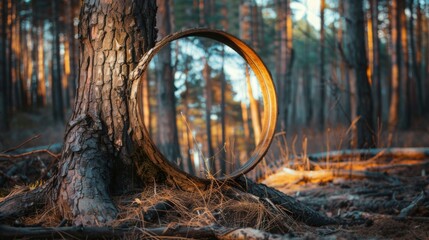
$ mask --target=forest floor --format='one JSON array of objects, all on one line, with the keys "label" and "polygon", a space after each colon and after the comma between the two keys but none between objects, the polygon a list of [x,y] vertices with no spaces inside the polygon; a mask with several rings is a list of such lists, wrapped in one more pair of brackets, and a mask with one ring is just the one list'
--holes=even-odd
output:
[{"label": "forest floor", "polygon": [[[329,130],[326,134],[319,134],[315,131],[303,130],[297,135],[286,136],[276,139],[273,144],[278,149],[271,149],[266,158],[268,162],[273,159],[284,158],[281,162],[265,176],[262,182],[295,197],[300,201],[331,217],[342,220],[343,224],[324,227],[308,227],[291,220],[283,223],[289,225],[288,236],[294,239],[429,239],[429,158],[386,158],[380,155],[366,160],[354,159],[338,162],[326,160],[318,163],[291,161],[294,157],[301,156],[303,152],[319,152],[342,149],[347,139],[346,128]],[[260,219],[275,221],[275,217],[262,214],[265,207],[250,197],[246,197],[248,202],[244,204],[236,199],[225,198],[215,191],[209,194],[210,201],[205,197],[201,197],[206,193],[186,194],[174,194],[156,186],[147,192],[126,198],[115,199],[123,212],[122,220],[118,224],[141,215],[142,205],[149,206],[160,201],[174,202],[185,212],[190,210],[184,207],[191,199],[202,198],[200,207],[196,207],[198,215],[189,215],[189,221],[210,224],[217,221],[218,208],[228,208],[227,202],[235,206],[229,209],[231,215],[235,211],[235,216],[229,219],[238,219],[244,216],[249,225],[266,230]],[[18,146],[26,140],[35,138],[19,148],[46,145],[51,145],[63,141],[64,125],[55,123],[47,111],[35,111],[30,113],[19,113],[12,118],[12,128],[10,132],[0,133],[0,152]],[[10,171],[13,166],[24,161],[20,160],[0,161],[0,175],[0,197],[22,185],[35,186],[34,182],[42,177],[46,177],[54,157],[31,159],[18,170]],[[417,124],[412,130],[397,133],[391,146],[400,147],[429,147],[429,128],[427,124]],[[183,216],[176,218],[167,215],[162,221],[164,226],[169,226],[168,222],[183,221]],[[54,218],[45,221],[42,225],[59,224],[62,219]],[[37,225],[34,219],[23,219],[22,224]],[[225,220],[224,225],[235,225]],[[386,137],[385,133],[380,133],[382,140]],[[215,206],[207,207],[211,200]],[[252,215],[248,215],[249,208],[253,211]],[[46,212],[42,214],[56,216]],[[382,143],[382,147],[387,145]]]}]

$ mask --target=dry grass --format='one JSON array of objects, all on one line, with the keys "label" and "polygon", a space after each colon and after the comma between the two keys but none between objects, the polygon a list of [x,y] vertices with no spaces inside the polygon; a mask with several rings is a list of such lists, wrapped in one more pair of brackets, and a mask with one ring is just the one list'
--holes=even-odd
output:
[{"label": "dry grass", "polygon": [[[165,186],[155,186],[146,188],[142,193],[131,196],[121,197],[116,200],[121,213],[114,225],[119,226],[123,225],[145,227],[175,226],[176,225],[194,227],[200,227],[213,225],[222,226],[229,228],[242,228],[249,227],[271,232],[280,233],[303,231],[303,226],[299,225],[291,219],[283,212],[266,201],[261,200],[252,195],[234,190],[225,191],[226,187],[213,184],[209,189],[189,192],[170,188]],[[152,223],[144,221],[144,214],[150,207],[160,202],[166,201],[172,203],[173,208],[169,210],[159,219]]]}]

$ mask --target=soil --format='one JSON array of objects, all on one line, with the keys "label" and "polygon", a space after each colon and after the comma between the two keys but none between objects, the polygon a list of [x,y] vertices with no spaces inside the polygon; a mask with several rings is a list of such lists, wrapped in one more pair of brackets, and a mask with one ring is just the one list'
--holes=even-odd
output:
[{"label": "soil", "polygon": [[[264,181],[272,180],[280,175],[275,184],[278,189],[293,196],[317,210],[331,216],[346,222],[339,226],[332,226],[313,229],[318,233],[309,238],[348,239],[429,239],[429,176],[425,175],[429,172],[429,162],[424,160],[415,161],[401,160],[408,162],[419,162],[424,164],[412,164],[405,166],[399,164],[391,163],[392,159],[385,159],[378,162],[389,162],[389,168],[380,168],[384,170],[367,169],[374,173],[380,173],[385,179],[375,178],[356,178],[352,176],[344,178],[338,177],[326,180],[322,178],[309,180],[303,179],[292,184],[286,182],[281,187],[281,170],[270,176]],[[413,201],[420,198],[422,199],[415,209],[405,217],[400,217],[401,211],[409,206]]]}]

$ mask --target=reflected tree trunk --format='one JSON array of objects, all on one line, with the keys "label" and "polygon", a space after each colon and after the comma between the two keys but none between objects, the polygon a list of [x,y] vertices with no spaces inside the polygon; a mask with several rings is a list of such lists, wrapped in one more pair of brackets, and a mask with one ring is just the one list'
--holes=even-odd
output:
[{"label": "reflected tree trunk", "polygon": [[220,152],[221,153],[220,162],[221,172],[222,174],[226,174],[226,148],[226,118],[225,105],[226,107],[225,99],[226,85],[226,81],[224,71],[225,49],[223,45],[222,47],[221,56],[222,60],[221,73],[220,79],[221,83],[221,111],[220,115],[221,121],[221,145],[220,145],[222,148]]},{"label": "reflected tree trunk", "polygon": [[[194,149],[191,129],[188,129],[188,124],[189,123],[185,122],[185,133],[187,148],[187,152],[186,150],[187,157],[188,173],[192,174],[193,176],[195,173],[195,168],[192,159],[192,149]],[[189,73],[188,64],[186,61],[185,65],[185,69],[184,73],[185,77],[185,91],[182,96],[183,103],[184,107],[184,117],[188,116],[189,112],[189,96],[190,92],[189,85],[188,81],[189,81],[188,77]]]},{"label": "reflected tree trunk", "polygon": [[204,163],[205,170],[207,171],[207,174],[212,174],[212,175],[216,173],[215,164],[215,159],[213,147],[212,142],[211,116],[212,102],[212,88],[210,72],[211,72],[210,67],[208,64],[208,60],[204,59],[203,77],[205,82],[204,94],[206,102],[205,105],[205,112],[206,128],[207,146],[207,150],[208,156],[205,156]]},{"label": "reflected tree trunk", "polygon": [[251,119],[254,137],[255,145],[259,144],[260,139],[261,129],[261,123],[260,116],[259,105],[258,101],[254,98],[250,77],[250,72],[249,67],[247,64],[245,69],[246,73],[246,78],[247,92],[250,105]]}]

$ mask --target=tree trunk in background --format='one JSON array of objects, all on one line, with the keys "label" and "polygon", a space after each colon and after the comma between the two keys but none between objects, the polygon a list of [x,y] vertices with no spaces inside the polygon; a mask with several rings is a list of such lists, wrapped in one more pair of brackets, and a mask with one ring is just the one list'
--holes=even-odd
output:
[{"label": "tree trunk in background", "polygon": [[[313,104],[312,99],[313,101],[312,92],[312,85],[313,87],[311,71],[308,71],[310,65],[307,60],[304,63],[304,87],[305,102],[306,110],[306,126],[310,126],[313,116]],[[309,45],[310,38],[306,38],[304,43],[305,49],[309,50],[303,53],[306,57],[306,59],[309,59],[310,54]],[[308,20],[308,13],[306,13],[306,17],[305,15],[307,21],[306,26],[306,34],[309,35],[310,33],[310,24]]]},{"label": "tree trunk in background", "polygon": [[57,7],[58,1],[52,1],[52,12],[53,10],[52,19],[52,32],[53,36],[52,57],[52,87],[51,85],[52,97],[53,113],[54,119],[58,122],[64,122],[64,108],[62,92],[63,92],[61,74],[61,64],[60,47],[59,30],[59,26],[58,11]]},{"label": "tree trunk in background", "polygon": [[400,36],[398,31],[400,28],[398,8],[396,1],[391,1],[391,18],[390,16],[391,23],[391,86],[392,88],[391,93],[391,97],[389,111],[389,119],[388,126],[389,130],[388,145],[391,145],[393,138],[393,133],[396,129],[398,121],[399,94],[399,83],[401,78],[400,69],[401,58],[400,51]]},{"label": "tree trunk in background", "polygon": [[[350,125],[352,121],[351,110],[351,100],[350,79],[349,72],[350,72],[349,68],[347,65],[346,59],[342,59],[339,63],[340,72],[342,83],[343,88],[342,97],[343,98],[345,99],[344,104],[344,114],[348,124]],[[337,43],[336,48],[344,49],[343,44],[343,37],[344,21],[340,19],[341,20],[337,23],[339,24],[336,36],[337,40]],[[344,5],[343,0],[339,0],[338,11],[340,16],[344,16]]]},{"label": "tree trunk in background", "polygon": [[277,18],[276,28],[276,32],[278,32],[277,41],[278,41],[276,51],[277,56],[276,67],[276,79],[279,102],[279,106],[278,125],[279,130],[286,130],[288,126],[288,116],[290,104],[291,92],[291,82],[290,77],[292,73],[290,67],[290,62],[292,50],[292,24],[291,13],[289,4],[289,0],[277,0],[276,4]]},{"label": "tree trunk in background", "polygon": [[130,129],[130,123],[129,112],[136,109],[129,109],[127,90],[129,86],[128,78],[129,74],[144,53],[154,45],[156,37],[155,21],[156,5],[155,1],[113,0],[108,3],[85,0],[81,9],[79,31],[81,45],[80,50],[79,74],[78,89],[73,113],[66,130],[64,145],[57,175],[53,183],[52,201],[57,204],[64,219],[70,219],[77,225],[103,225],[114,219],[117,213],[116,208],[110,198],[110,194],[121,194],[138,186],[144,181],[152,181],[162,179],[165,175],[149,162],[141,152],[145,149],[137,149],[130,136],[134,134],[143,138],[147,137],[141,129],[137,128]]},{"label": "tree trunk in background", "polygon": [[44,30],[43,21],[39,20],[38,29],[37,27],[38,35],[38,69],[37,67],[38,76],[37,97],[37,102],[39,107],[43,107],[46,106],[46,81],[45,77],[44,60]]},{"label": "tree trunk in background", "polygon": [[36,107],[40,105],[38,102],[39,98],[38,97],[38,91],[39,81],[40,81],[38,72],[39,58],[39,54],[38,52],[39,48],[38,39],[39,41],[38,34],[39,22],[38,20],[40,13],[39,14],[38,4],[35,0],[31,2],[32,8],[32,16],[31,14],[32,22],[32,27],[30,31],[32,49],[31,50],[31,66],[32,66],[30,86],[31,96],[30,100],[33,107]]},{"label": "tree trunk in background", "polygon": [[350,63],[353,67],[356,78],[357,100],[357,114],[360,118],[357,123],[358,141],[358,148],[372,148],[376,146],[376,135],[374,131],[373,108],[371,89],[366,72],[368,66],[367,59],[365,55],[365,41],[363,37],[365,33],[363,5],[362,1],[346,0],[344,10],[345,8],[346,24],[347,33],[346,36],[346,45],[348,49]]},{"label": "tree trunk in background", "polygon": [[[423,87],[424,87],[425,91],[425,103],[424,108],[425,116],[428,116],[429,114],[429,82],[427,79],[429,75],[429,17],[426,17],[426,21],[424,25],[426,25],[426,39],[427,39],[426,43],[426,47],[427,51],[425,55],[426,67],[424,71],[425,71],[426,76],[426,80]],[[429,4],[426,4],[426,12],[429,12]]]},{"label": "tree trunk in background", "polygon": [[[424,103],[423,98],[423,94],[422,90],[423,90],[421,78],[421,71],[420,67],[421,61],[421,52],[424,49],[418,48],[416,52],[416,47],[414,27],[414,21],[413,10],[414,0],[408,0],[408,9],[410,10],[409,27],[408,31],[409,35],[410,46],[412,67],[412,71],[413,81],[410,87],[410,91],[408,94],[412,97],[412,102],[409,103],[410,107],[416,106],[413,112],[415,116],[421,116],[423,111],[422,107]],[[422,30],[419,24],[421,16],[419,17],[420,8],[419,5],[419,1],[417,1],[417,24],[418,36]],[[417,38],[417,46],[421,47],[421,36]]]},{"label": "tree trunk in background", "polygon": [[[179,142],[176,119],[176,111],[174,78],[174,74],[171,62],[171,46],[168,45],[162,49],[158,55],[156,65],[157,71],[156,75],[157,79],[157,88],[158,92],[157,101],[158,112],[157,125],[159,143],[158,146],[163,154],[170,161],[182,164],[179,146]],[[158,0],[157,26],[159,30],[159,37],[161,38],[166,36],[171,33],[170,4],[170,0]]]},{"label": "tree trunk in background", "polygon": [[1,37],[0,42],[1,40],[0,59],[0,74],[2,78],[0,82],[0,131],[4,131],[9,129],[8,103],[7,86],[8,79],[7,68],[7,50],[6,52],[7,46],[7,28],[8,8],[8,4],[7,0],[1,0],[1,9],[2,15],[0,20],[1,22]]},{"label": "tree trunk in background", "polygon": [[25,26],[21,25],[26,23],[22,20],[19,33],[20,35],[20,41],[19,45],[21,49],[21,59],[19,60],[21,64],[20,73],[20,84],[19,86],[21,94],[21,101],[22,105],[21,105],[23,110],[28,110],[30,101],[29,100],[29,87],[27,83],[28,83],[29,75],[29,54],[27,36],[28,38],[27,32],[25,28]]},{"label": "tree trunk in background", "polygon": [[324,67],[325,63],[325,35],[324,20],[325,0],[321,0],[320,5],[320,19],[321,17],[320,26],[320,61],[319,65],[320,75],[320,108],[319,117],[320,121],[319,124],[319,128],[322,132],[323,131],[325,127],[325,110],[326,92],[325,88],[326,86],[325,75],[325,71]]},{"label": "tree trunk in background", "polygon": [[372,77],[374,93],[373,96],[375,96],[374,100],[375,104],[375,113],[377,126],[378,128],[378,124],[382,122],[382,101],[381,82],[380,59],[380,53],[378,33],[378,24],[379,26],[378,17],[378,0],[370,0],[370,10],[372,22],[372,39],[371,39],[373,47],[373,72]]},{"label": "tree trunk in background", "polygon": [[402,69],[401,74],[402,75],[400,83],[400,91],[399,100],[400,104],[399,108],[400,116],[399,123],[400,121],[400,127],[404,129],[408,129],[410,125],[411,120],[410,95],[410,84],[412,80],[410,76],[410,67],[408,45],[407,22],[405,12],[405,1],[398,1],[398,12],[400,19],[400,29],[399,29],[401,37],[401,51],[397,53],[402,54],[403,60],[400,65]]}]

